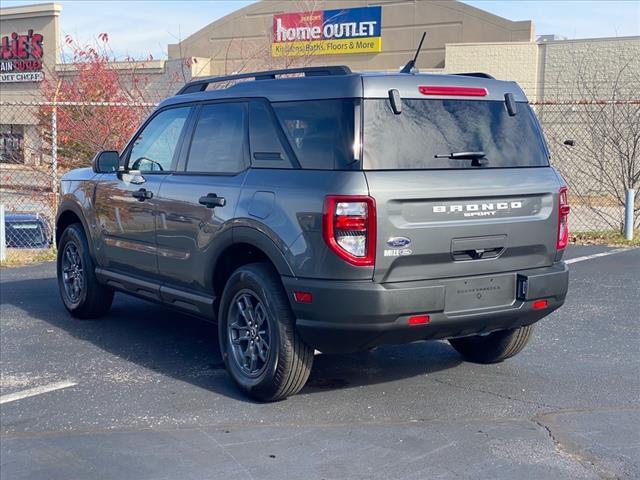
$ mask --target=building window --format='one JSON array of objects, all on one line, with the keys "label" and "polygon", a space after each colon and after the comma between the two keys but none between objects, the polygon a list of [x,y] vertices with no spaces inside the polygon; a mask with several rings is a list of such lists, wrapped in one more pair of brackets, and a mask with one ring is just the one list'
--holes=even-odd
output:
[{"label": "building window", "polygon": [[24,125],[16,125],[0,124],[0,163],[17,164],[24,164]]}]

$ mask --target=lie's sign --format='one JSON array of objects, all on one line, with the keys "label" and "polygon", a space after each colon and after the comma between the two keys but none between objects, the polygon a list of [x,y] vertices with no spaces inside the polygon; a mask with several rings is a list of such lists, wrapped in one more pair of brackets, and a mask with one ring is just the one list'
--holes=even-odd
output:
[{"label": "lie's sign", "polygon": [[12,33],[10,35],[2,36],[0,40],[0,83],[27,82],[37,82],[42,81],[44,77],[43,68],[43,35],[36,33],[30,29],[26,34]]},{"label": "lie's sign", "polygon": [[376,53],[381,51],[381,6],[356,8],[290,13],[274,15],[273,20],[272,57],[286,56],[326,55],[364,53]]}]

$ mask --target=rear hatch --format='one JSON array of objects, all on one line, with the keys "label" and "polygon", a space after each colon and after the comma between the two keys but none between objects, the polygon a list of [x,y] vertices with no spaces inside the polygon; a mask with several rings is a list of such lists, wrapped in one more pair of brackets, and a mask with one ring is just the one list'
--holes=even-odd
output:
[{"label": "rear hatch", "polygon": [[547,150],[535,116],[526,102],[517,103],[516,115],[509,115],[504,101],[468,99],[402,99],[402,113],[394,114],[388,99],[368,99],[363,102],[363,164],[371,196],[375,199],[377,215],[377,242],[374,281],[393,282],[494,274],[551,265],[555,260],[558,220],[557,200],[560,184],[554,170],[549,166]]}]

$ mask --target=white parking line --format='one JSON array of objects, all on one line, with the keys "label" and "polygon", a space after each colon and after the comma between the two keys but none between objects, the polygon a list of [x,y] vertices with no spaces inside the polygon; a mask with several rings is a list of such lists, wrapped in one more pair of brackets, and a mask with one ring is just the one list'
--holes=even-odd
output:
[{"label": "white parking line", "polygon": [[605,252],[599,253],[565,260],[565,263],[570,264],[592,259],[611,255],[628,251],[636,249],[624,248],[612,250]]},{"label": "white parking line", "polygon": [[13,393],[0,396],[0,404],[3,404],[38,395],[70,387],[77,385],[77,383],[69,381],[61,381],[63,382],[58,382]]}]

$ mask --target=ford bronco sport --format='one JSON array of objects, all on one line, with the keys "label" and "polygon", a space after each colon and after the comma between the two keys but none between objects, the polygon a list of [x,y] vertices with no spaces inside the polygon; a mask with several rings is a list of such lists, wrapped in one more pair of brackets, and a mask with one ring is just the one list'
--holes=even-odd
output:
[{"label": "ford bronco sport", "polygon": [[562,258],[567,242],[567,191],[564,181],[549,163],[549,154],[537,120],[522,90],[513,82],[498,81],[484,74],[353,73],[343,66],[292,69],[194,80],[161,104],[142,125],[122,152],[100,152],[90,168],[71,171],[63,177],[56,235],[60,294],[67,310],[78,318],[94,318],[107,313],[117,290],[218,322],[220,349],[229,374],[244,392],[260,400],[278,400],[297,393],[306,383],[316,350],[327,353],[363,350],[382,345],[445,338],[468,361],[485,363],[500,362],[520,352],[532,334],[533,324],[561,306],[567,293],[568,271]]}]

